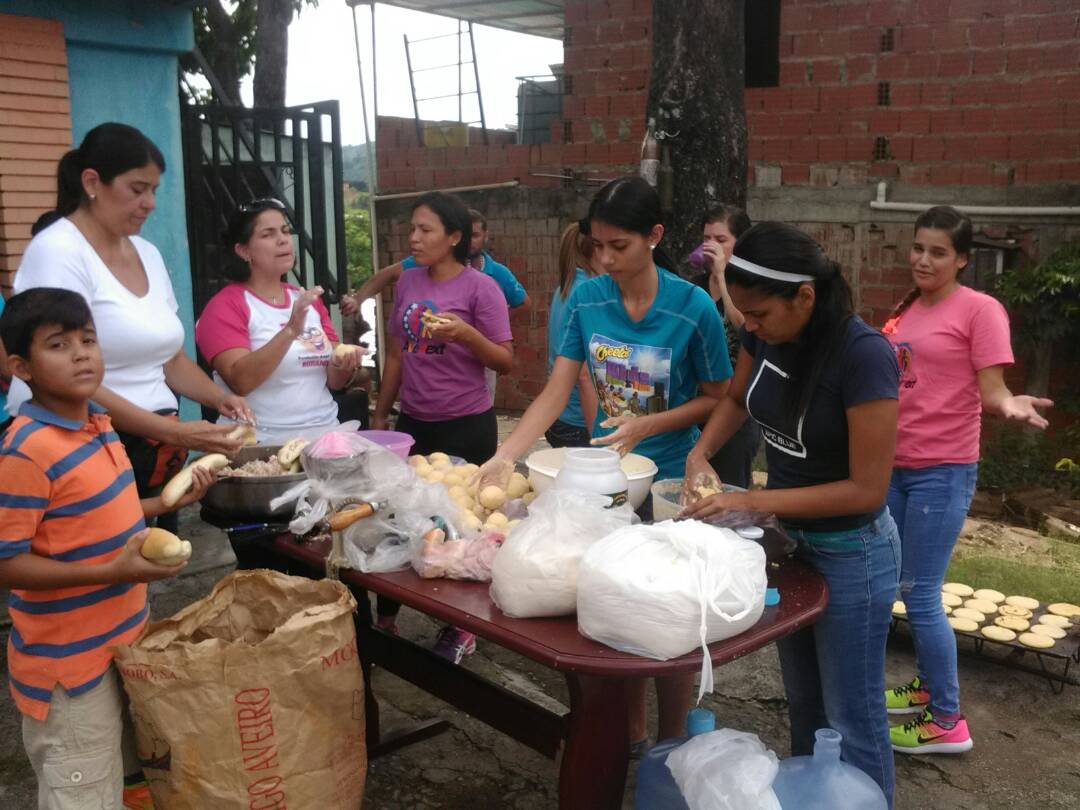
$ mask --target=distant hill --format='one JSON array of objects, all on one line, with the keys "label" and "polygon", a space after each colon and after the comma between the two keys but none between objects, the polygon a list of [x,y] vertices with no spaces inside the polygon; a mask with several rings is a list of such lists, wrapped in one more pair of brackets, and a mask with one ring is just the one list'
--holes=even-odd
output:
[{"label": "distant hill", "polygon": [[368,181],[366,143],[357,145],[346,145],[342,147],[343,169],[343,178],[345,182],[366,189]]}]

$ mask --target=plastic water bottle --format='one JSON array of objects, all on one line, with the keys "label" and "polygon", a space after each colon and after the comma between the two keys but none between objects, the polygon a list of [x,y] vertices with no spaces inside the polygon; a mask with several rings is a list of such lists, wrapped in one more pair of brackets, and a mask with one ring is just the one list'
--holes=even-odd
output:
[{"label": "plastic water bottle", "polygon": [[716,719],[712,712],[703,708],[694,708],[687,715],[687,736],[661,741],[643,756],[638,768],[634,796],[634,810],[689,810],[666,762],[668,755],[692,737],[716,730]]},{"label": "plastic water bottle", "polygon": [[887,810],[888,805],[882,790],[872,778],[857,768],[840,760],[842,734],[825,727],[817,731],[813,755],[793,757],[780,762],[779,772],[773,783],[773,789],[784,810]]}]

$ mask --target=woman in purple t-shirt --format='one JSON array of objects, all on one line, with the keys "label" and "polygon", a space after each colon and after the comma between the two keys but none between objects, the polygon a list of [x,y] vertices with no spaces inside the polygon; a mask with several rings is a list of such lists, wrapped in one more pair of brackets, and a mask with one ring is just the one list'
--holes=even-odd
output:
[{"label": "woman in purple t-shirt", "polygon": [[[466,264],[472,224],[468,210],[458,198],[435,191],[420,196],[413,207],[409,237],[410,252],[418,265],[403,272],[395,291],[395,301],[389,324],[390,343],[372,428],[386,430],[391,406],[400,394],[400,414],[395,428],[414,437],[413,453],[424,454],[440,451],[480,465],[497,449],[498,432],[491,394],[485,379],[485,367],[504,374],[512,370],[512,336],[505,298],[495,280]],[[445,626],[440,632],[434,651],[457,664],[475,649],[475,635],[459,628]],[[377,625],[394,633],[397,604],[379,600]]]},{"label": "woman in purple t-shirt", "polygon": [[497,445],[497,426],[491,396],[484,378],[485,367],[506,374],[512,369],[512,336],[505,300],[495,281],[466,264],[471,224],[467,208],[457,197],[433,191],[418,198],[412,210],[409,245],[418,266],[404,272],[395,290],[395,303],[389,322],[390,342],[378,403],[372,423],[373,428],[386,428],[391,404],[400,396],[401,413],[395,429],[411,434],[416,441],[413,452],[427,454],[438,450],[480,464],[493,454]]}]

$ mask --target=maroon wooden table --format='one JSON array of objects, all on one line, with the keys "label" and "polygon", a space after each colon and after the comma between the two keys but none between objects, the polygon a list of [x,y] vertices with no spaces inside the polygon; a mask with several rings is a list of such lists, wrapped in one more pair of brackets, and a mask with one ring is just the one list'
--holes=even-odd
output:
[{"label": "maroon wooden table", "polygon": [[[569,713],[560,716],[438,656],[426,648],[361,623],[359,649],[365,665],[365,688],[370,689],[369,669],[373,663],[405,679],[550,758],[560,759],[559,805],[563,810],[621,808],[628,761],[626,682],[631,679],[700,671],[701,651],[663,662],[617,651],[580,635],[575,617],[524,619],[507,618],[491,601],[488,584],[418,577],[412,570],[385,574],[368,574],[343,568],[339,575],[342,583],[390,598],[441,621],[469,630],[478,636],[564,674],[570,695]],[[709,646],[713,666],[721,666],[813,622],[827,605],[828,591],[822,576],[792,559],[769,566],[769,585],[778,588],[782,598],[778,606],[766,607],[760,621],[747,632]],[[275,539],[274,550],[289,560],[291,573],[324,576],[329,542],[301,542],[289,534]],[[373,757],[406,743],[387,743],[379,736],[377,703],[369,690],[367,707],[369,751]]]}]

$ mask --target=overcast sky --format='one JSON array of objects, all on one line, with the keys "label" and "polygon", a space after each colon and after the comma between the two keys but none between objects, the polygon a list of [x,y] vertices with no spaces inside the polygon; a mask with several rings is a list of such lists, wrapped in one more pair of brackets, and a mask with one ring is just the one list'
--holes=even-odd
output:
[{"label": "overcast sky", "polygon": [[[342,136],[345,144],[363,143],[364,138],[351,11],[342,0],[322,0],[317,8],[306,7],[290,27],[287,104],[294,105],[337,98],[341,105]],[[474,31],[486,122],[490,128],[516,125],[517,76],[548,75],[549,65],[562,62],[562,43],[556,40],[509,32],[477,24]],[[455,32],[458,24],[452,19],[378,4],[375,16],[379,114],[413,117],[403,37],[406,33],[411,40]],[[420,43],[411,47],[414,68],[455,63],[454,68],[416,73],[418,97],[457,93],[457,36]],[[356,14],[360,32],[362,65],[367,93],[369,123],[373,130],[371,17],[369,7],[360,6]],[[420,117],[437,120],[458,120],[457,99],[451,99],[420,104]],[[475,96],[465,96],[463,116],[466,121],[479,120]],[[462,84],[467,91],[475,86],[470,66],[465,66]],[[242,89],[246,103],[251,104],[250,78]],[[468,37],[462,37],[464,58],[468,59]]]}]

